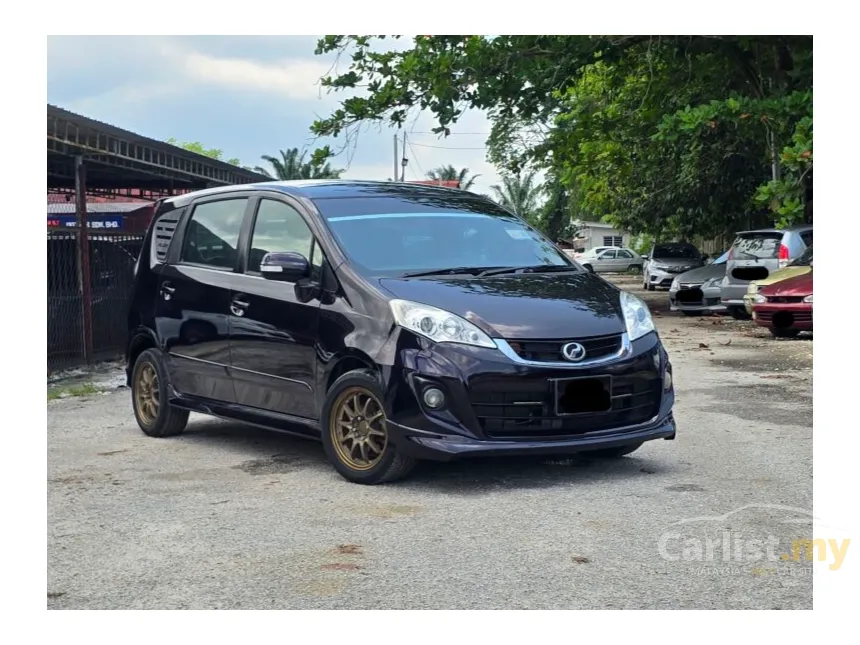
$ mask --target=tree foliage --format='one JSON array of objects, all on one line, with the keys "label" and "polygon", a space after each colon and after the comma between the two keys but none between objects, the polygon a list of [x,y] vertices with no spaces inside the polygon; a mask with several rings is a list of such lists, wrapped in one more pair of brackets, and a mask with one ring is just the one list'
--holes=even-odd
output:
[{"label": "tree foliage", "polygon": [[533,225],[539,226],[541,186],[536,182],[535,171],[528,171],[521,174],[506,174],[501,176],[501,184],[492,185],[491,190],[496,201]]},{"label": "tree foliage", "polygon": [[796,36],[537,36],[420,36],[396,52],[378,48],[380,36],[327,36],[318,41],[317,54],[333,52],[351,59],[347,71],[323,78],[323,85],[334,91],[364,88],[363,94],[346,98],[332,114],[313,123],[312,131],[319,135],[342,136],[371,121],[402,127],[411,110],[428,110],[436,120],[434,131],[444,137],[468,108],[486,110],[492,125],[488,143],[490,160],[512,176],[530,169],[544,169],[548,178],[548,208],[559,214],[561,200],[632,231],[683,237],[715,234],[776,219],[784,223],[811,216],[812,120],[812,37]]},{"label": "tree foliage", "polygon": [[270,169],[258,166],[253,169],[258,173],[281,180],[318,179],[335,179],[340,177],[343,170],[331,168],[330,163],[325,160],[328,155],[327,149],[322,149],[315,151],[310,160],[306,160],[306,151],[300,151],[297,147],[286,150],[280,150],[278,157],[267,155],[260,157],[270,165]]},{"label": "tree foliage", "polygon": [[470,174],[469,168],[464,168],[458,169],[449,164],[430,170],[426,173],[426,177],[434,181],[458,181],[460,189],[469,190],[473,187],[475,181],[482,175],[478,174]]},{"label": "tree foliage", "polygon": [[223,150],[215,148],[207,148],[200,142],[180,142],[175,138],[171,137],[165,142],[184,149],[216,160],[223,161],[232,165],[241,166],[241,163],[238,158],[223,159]]}]

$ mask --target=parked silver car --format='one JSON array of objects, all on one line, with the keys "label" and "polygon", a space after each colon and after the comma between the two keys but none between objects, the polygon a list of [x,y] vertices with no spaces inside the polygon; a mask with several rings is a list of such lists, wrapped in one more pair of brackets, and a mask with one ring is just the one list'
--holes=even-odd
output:
[{"label": "parked silver car", "polygon": [[650,253],[644,257],[645,261],[643,269],[643,288],[652,291],[657,287],[668,288],[676,276],[704,265],[707,256],[703,256],[693,244],[676,242],[674,243],[659,243],[654,245]]},{"label": "parked silver car", "polygon": [[811,224],[781,229],[776,228],[739,232],[729,252],[725,277],[721,284],[721,301],[729,314],[736,318],[743,319],[749,318],[743,300],[751,280],[764,280],[772,273],[784,268],[793,260],[801,255],[813,243],[813,228]]},{"label": "parked silver car", "polygon": [[607,248],[599,251],[593,255],[585,254],[577,260],[585,268],[590,271],[598,273],[609,272],[628,272],[639,273],[642,269],[644,259],[633,250],[626,248]]},{"label": "parked silver car", "polygon": [[707,312],[722,312],[725,308],[721,301],[721,283],[725,275],[728,251],[708,265],[694,269],[675,277],[671,285],[669,293],[670,309],[674,311],[680,311],[686,315],[700,315]]}]

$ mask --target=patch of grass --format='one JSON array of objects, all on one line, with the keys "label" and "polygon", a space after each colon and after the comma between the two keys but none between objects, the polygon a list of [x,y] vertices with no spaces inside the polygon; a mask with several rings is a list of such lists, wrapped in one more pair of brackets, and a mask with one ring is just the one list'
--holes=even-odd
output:
[{"label": "patch of grass", "polygon": [[103,391],[103,389],[90,382],[80,384],[71,386],[59,386],[47,389],[47,401],[56,400],[62,398],[87,396],[97,394]]}]

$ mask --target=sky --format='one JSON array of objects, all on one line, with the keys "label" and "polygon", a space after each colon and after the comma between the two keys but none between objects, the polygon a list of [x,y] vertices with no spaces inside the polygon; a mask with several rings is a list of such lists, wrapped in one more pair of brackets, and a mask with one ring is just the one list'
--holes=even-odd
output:
[{"label": "sky", "polygon": [[[313,55],[318,36],[52,36],[48,38],[48,103],[159,140],[200,141],[205,147],[222,149],[224,159],[239,158],[243,165],[265,165],[259,158],[265,154],[278,156],[278,150],[295,147],[313,149],[328,142],[335,151],[343,145],[342,139],[315,141],[308,128],[317,116],[328,116],[341,100],[338,94],[327,94],[317,80],[327,73],[336,59]],[[469,111],[452,129],[453,135],[444,140],[429,132],[434,124],[430,113],[417,114],[407,127],[407,180],[423,179],[428,169],[449,163],[481,175],[472,190],[489,194],[491,185],[499,182],[498,174],[486,160],[485,140],[490,126],[483,112]],[[346,168],[344,178],[387,180],[393,175],[393,136],[396,130],[373,125],[363,130],[349,156],[345,152],[333,160],[333,168]]]}]

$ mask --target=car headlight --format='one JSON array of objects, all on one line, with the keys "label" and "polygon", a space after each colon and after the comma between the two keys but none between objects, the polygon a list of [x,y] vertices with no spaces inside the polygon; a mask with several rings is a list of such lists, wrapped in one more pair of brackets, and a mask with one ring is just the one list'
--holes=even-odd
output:
[{"label": "car headlight", "polygon": [[441,309],[420,303],[396,299],[389,302],[396,323],[401,326],[436,342],[450,342],[482,347],[497,348],[495,342],[484,332],[472,323],[456,315]]},{"label": "car headlight", "polygon": [[668,270],[668,266],[662,265],[656,265],[652,267],[655,270],[662,271],[666,271]]},{"label": "car headlight", "polygon": [[630,292],[622,291],[620,297],[620,302],[626,325],[628,336],[631,341],[635,340],[651,332],[655,331],[655,327],[649,310],[645,302]]},{"label": "car headlight", "polygon": [[675,291],[679,290],[680,286],[680,280],[677,276],[673,281],[671,285],[670,290],[675,290]]},{"label": "car headlight", "polygon": [[707,289],[712,288],[718,287],[721,281],[721,278],[712,278],[703,282],[700,288],[703,290]]},{"label": "car headlight", "polygon": [[754,298],[754,302],[758,304],[768,303],[768,299],[767,297],[760,294],[756,294]]},{"label": "car headlight", "polygon": [[803,302],[812,304],[813,302],[813,296],[811,293],[810,295],[804,298],[803,301]]}]

